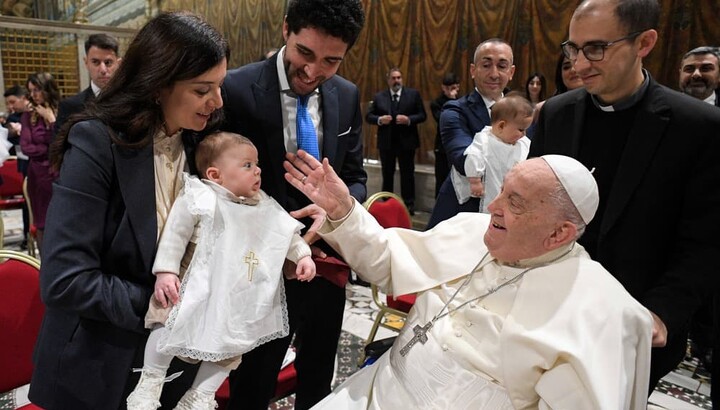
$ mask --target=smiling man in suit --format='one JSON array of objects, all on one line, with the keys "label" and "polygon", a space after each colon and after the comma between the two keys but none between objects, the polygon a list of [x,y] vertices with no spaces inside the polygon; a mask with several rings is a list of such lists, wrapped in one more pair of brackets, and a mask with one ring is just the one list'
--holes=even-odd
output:
[{"label": "smiling man in suit", "polygon": [[562,49],[583,81],[584,88],[573,90],[547,100],[540,114],[529,155],[562,154],[574,157],[591,170],[598,184],[600,196],[599,209],[580,241],[590,255],[612,273],[634,297],[653,313],[654,324],[650,384],[651,391],[661,377],[675,368],[685,355],[689,322],[694,312],[715,286],[713,263],[720,253],[720,236],[716,233],[720,222],[720,162],[716,160],[720,145],[720,111],[711,105],[658,84],[643,67],[643,58],[649,54],[657,42],[660,7],[657,0],[585,0],[576,9],[569,25],[569,40],[562,44]]},{"label": "smiling man in suit", "polygon": [[[322,158],[326,157],[359,202],[365,200],[367,176],[362,164],[362,119],[358,87],[336,74],[345,54],[355,42],[364,23],[364,12],[360,0],[294,0],[289,3],[282,31],[286,45],[270,58],[229,71],[224,83],[226,124],[225,129],[248,137],[258,149],[259,161],[263,169],[263,189],[289,212],[310,204],[308,199],[285,181],[282,163],[287,152],[295,153],[300,148]],[[311,282],[285,281],[291,335],[262,345],[243,357],[242,365],[231,375],[231,396],[229,408],[266,409],[274,391],[276,378],[292,335],[296,333],[297,356],[295,362],[298,380],[295,409],[304,409],[310,407],[329,393],[334,372],[335,354],[341,329],[345,298],[344,282],[347,276],[332,281],[320,276]],[[335,253],[322,242],[315,242],[314,246],[330,254]]]},{"label": "smiling man in suit", "polygon": [[508,83],[513,77],[515,70],[513,63],[513,50],[507,42],[496,37],[481,42],[474,51],[473,62],[470,66],[470,72],[475,88],[469,95],[448,102],[443,108],[439,124],[442,141],[451,169],[450,174],[440,188],[427,228],[429,229],[441,222],[454,216],[460,212],[477,212],[480,207],[478,198],[472,198],[460,206],[451,180],[453,172],[464,177],[465,150],[472,142],[475,134],[490,124],[490,109],[494,103],[503,97],[503,93]]},{"label": "smiling man in suit", "polygon": [[378,126],[377,135],[377,144],[380,154],[382,173],[382,191],[393,192],[395,165],[399,163],[401,183],[401,195],[411,215],[414,215],[415,186],[414,175],[414,162],[416,149],[420,146],[417,125],[425,121],[427,117],[420,94],[417,90],[403,86],[402,74],[399,68],[395,67],[388,70],[387,77],[388,89],[377,93],[373,98],[373,104],[366,116],[368,123]]},{"label": "smiling man in suit", "polygon": [[118,67],[121,60],[119,56],[119,45],[117,40],[113,37],[103,33],[91,34],[86,41],[84,46],[86,55],[83,60],[86,67],[90,78],[90,86],[79,93],[65,99],[60,102],[57,116],[55,124],[55,133],[56,135],[67,120],[72,115],[81,112],[84,108],[86,103],[93,100],[107,84]]}]

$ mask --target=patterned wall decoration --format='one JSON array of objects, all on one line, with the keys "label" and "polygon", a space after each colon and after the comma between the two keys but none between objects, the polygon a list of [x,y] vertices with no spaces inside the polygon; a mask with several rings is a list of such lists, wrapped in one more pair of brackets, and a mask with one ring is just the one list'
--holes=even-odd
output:
[{"label": "patterned wall decoration", "polygon": [[[419,89],[427,104],[439,94],[441,78],[445,72],[452,71],[460,75],[462,92],[467,94],[473,87],[469,69],[475,47],[489,37],[501,37],[513,45],[516,69],[511,88],[522,89],[528,75],[535,71],[545,73],[550,93],[554,91],[554,71],[560,43],[567,39],[568,23],[579,0],[362,0],[366,13],[366,25],[357,42],[345,58],[339,73],[357,84],[361,91],[362,101],[366,104],[374,93],[386,86],[385,73],[391,66],[399,66],[403,72],[405,85]],[[281,28],[287,0],[168,0],[160,2],[162,10],[187,9],[204,15],[230,39],[232,50],[230,66],[234,67],[257,60],[265,49],[283,44]],[[716,0],[660,0],[662,7],[659,42],[644,64],[657,80],[673,88],[677,88],[679,57],[689,49],[702,45],[720,45],[720,3]],[[421,127],[421,147],[418,151],[417,163],[430,163],[436,126],[431,117]],[[366,125],[365,129],[367,156],[377,158],[374,138],[375,126]]]}]

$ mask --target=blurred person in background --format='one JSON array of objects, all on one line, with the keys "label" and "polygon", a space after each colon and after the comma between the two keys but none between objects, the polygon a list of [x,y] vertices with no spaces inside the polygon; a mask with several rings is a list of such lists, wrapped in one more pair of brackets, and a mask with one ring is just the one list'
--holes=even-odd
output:
[{"label": "blurred person in background", "polygon": [[60,99],[60,95],[58,86],[51,73],[39,72],[29,76],[26,85],[30,95],[30,102],[29,109],[22,114],[21,122],[20,145],[23,153],[29,157],[27,176],[27,186],[33,217],[33,224],[37,228],[36,235],[38,249],[42,249],[45,218],[52,193],[52,184],[55,174],[51,171],[49,157],[49,146],[53,138],[57,112]]}]

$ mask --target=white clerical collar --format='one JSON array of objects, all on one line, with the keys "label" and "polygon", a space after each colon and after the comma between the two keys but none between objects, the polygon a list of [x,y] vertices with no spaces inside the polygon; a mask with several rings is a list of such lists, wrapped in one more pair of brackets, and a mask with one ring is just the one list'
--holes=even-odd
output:
[{"label": "white clerical collar", "polygon": [[[297,97],[290,87],[284,65],[284,54],[287,46],[283,46],[277,53],[276,66],[280,89],[283,93],[292,95],[293,97]],[[319,93],[318,87],[309,94],[310,95]]]},{"label": "white clerical collar", "polygon": [[91,88],[93,92],[95,97],[96,97],[100,94],[101,90],[102,89],[98,86],[92,81],[91,82]]},{"label": "white clerical collar", "polygon": [[642,69],[644,79],[641,85],[634,93],[622,100],[613,104],[605,105],[594,95],[590,94],[591,99],[596,107],[605,112],[621,111],[630,108],[639,102],[644,96],[649,84],[649,73],[644,69]]}]

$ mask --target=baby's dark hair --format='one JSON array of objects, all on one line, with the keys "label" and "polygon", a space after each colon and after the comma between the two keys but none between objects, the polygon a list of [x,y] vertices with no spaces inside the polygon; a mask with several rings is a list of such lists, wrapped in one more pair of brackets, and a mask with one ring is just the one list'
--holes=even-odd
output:
[{"label": "baby's dark hair", "polygon": [[241,145],[245,144],[254,147],[254,144],[247,138],[241,135],[233,133],[220,131],[210,134],[200,141],[196,149],[195,158],[198,171],[200,177],[205,179],[208,168],[215,165],[217,160],[224,151],[235,145]]},{"label": "baby's dark hair", "polygon": [[533,115],[533,108],[530,102],[521,92],[513,91],[504,96],[491,107],[491,122],[494,123],[501,120],[510,121],[529,117]]}]

